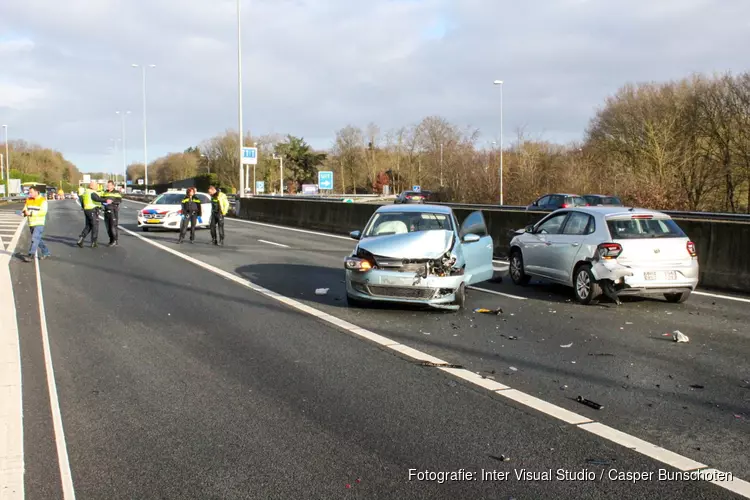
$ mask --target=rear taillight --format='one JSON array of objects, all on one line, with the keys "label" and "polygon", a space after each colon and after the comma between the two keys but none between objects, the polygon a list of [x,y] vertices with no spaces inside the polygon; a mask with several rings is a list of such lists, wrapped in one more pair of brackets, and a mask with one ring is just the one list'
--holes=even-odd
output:
[{"label": "rear taillight", "polygon": [[587,206],[587,207],[591,205],[588,203],[586,203],[585,206]]},{"label": "rear taillight", "polygon": [[691,257],[697,257],[697,251],[694,242],[690,241],[688,241],[686,246],[687,250]]},{"label": "rear taillight", "polygon": [[601,259],[616,259],[622,252],[622,245],[615,243],[602,243],[597,247],[597,251]]},{"label": "rear taillight", "polygon": [[569,205],[567,203],[563,203],[565,204],[562,204],[561,208],[569,208]]}]

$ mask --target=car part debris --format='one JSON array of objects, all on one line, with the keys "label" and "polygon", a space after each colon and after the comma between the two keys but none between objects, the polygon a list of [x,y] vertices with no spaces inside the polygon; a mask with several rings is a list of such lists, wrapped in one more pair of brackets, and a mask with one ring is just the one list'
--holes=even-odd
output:
[{"label": "car part debris", "polygon": [[689,341],[689,337],[688,337],[678,330],[675,330],[672,334],[673,339],[675,342],[682,343],[688,343]]},{"label": "car part debris", "polygon": [[519,370],[515,367],[512,366],[508,368],[510,369],[510,370],[515,372]]},{"label": "car part debris", "polygon": [[505,456],[505,455],[496,456],[492,455],[488,455],[490,456],[488,457],[498,461],[505,462],[510,461],[510,458]]},{"label": "car part debris", "polygon": [[591,356],[604,357],[613,357],[616,355],[609,353],[590,353],[587,355]]},{"label": "car part debris", "polygon": [[329,288],[319,288],[315,290],[315,294],[318,295],[327,295]]},{"label": "car part debris", "polygon": [[476,313],[488,314],[499,315],[503,314],[503,310],[499,308],[497,309],[476,308],[473,312]]},{"label": "car part debris", "polygon": [[578,396],[576,400],[578,402],[585,405],[590,407],[596,410],[601,410],[604,406],[600,404],[589,400],[582,397],[583,396]]},{"label": "car part debris", "polygon": [[461,365],[445,363],[435,363],[426,361],[422,361],[418,363],[420,366],[427,367],[450,368],[461,369],[464,367]]},{"label": "car part debris", "polygon": [[692,388],[695,389],[704,389],[704,385],[694,384],[689,386]]},{"label": "car part debris", "polygon": [[568,348],[572,347],[573,343],[571,341],[571,343],[564,345],[560,345],[561,348]]}]

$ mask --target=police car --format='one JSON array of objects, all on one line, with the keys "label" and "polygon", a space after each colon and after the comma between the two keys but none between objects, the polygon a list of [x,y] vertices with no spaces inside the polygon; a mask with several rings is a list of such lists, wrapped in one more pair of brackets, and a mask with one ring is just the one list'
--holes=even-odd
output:
[{"label": "police car", "polygon": [[[144,208],[138,212],[137,219],[138,227],[145,232],[152,228],[171,229],[179,230],[182,217],[181,210],[181,204],[186,195],[186,190],[170,190],[160,195]],[[211,208],[211,200],[209,194],[197,192],[196,195],[201,201],[201,209],[202,213],[196,225],[197,228],[207,228],[210,222]]]}]

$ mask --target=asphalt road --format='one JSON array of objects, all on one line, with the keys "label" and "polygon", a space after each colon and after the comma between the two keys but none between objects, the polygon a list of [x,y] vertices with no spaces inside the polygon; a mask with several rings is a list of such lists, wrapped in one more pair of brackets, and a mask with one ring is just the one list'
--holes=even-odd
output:
[{"label": "asphalt road", "polygon": [[[10,262],[21,343],[26,497],[62,499],[61,473],[58,464],[61,436],[54,431],[42,340],[46,324],[72,481],[77,498],[543,498],[740,498],[704,481],[607,481],[608,470],[629,471],[674,470],[646,456],[392,352],[183,259],[126,232],[118,248],[79,249],[75,244],[83,215],[74,201],[52,202],[45,236],[54,257],[39,263],[46,322],[41,321],[34,264]],[[517,298],[474,291],[469,296],[467,312],[450,313],[397,308],[348,309],[344,304],[342,263],[353,241],[227,220],[227,247],[210,247],[208,231],[199,231],[196,244],[176,245],[176,233],[149,232],[138,235],[302,303],[642,439],[744,479],[750,477],[747,449],[750,392],[743,381],[750,379],[747,303],[700,297],[682,305],[636,300],[619,307],[583,307],[569,303],[566,291],[540,284],[521,290],[505,283],[482,286]],[[409,469],[437,471],[510,471],[507,481],[409,481]],[[597,480],[517,481],[513,475],[521,471],[592,471]],[[120,219],[125,228],[135,229],[136,203],[126,201]],[[687,345],[668,342],[662,334],[678,328],[692,339]],[[501,317],[471,313],[474,307],[503,307]],[[578,394],[605,405],[597,412],[574,401]],[[315,296],[315,288],[330,288],[328,295]],[[25,233],[18,249],[27,247]]]}]

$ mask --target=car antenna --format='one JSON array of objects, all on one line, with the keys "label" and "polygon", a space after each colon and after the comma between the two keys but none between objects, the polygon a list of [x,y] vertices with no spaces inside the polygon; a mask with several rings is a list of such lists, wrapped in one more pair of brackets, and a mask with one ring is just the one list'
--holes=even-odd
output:
[{"label": "car antenna", "polygon": [[635,207],[632,207],[628,210],[631,212],[633,212]]}]

